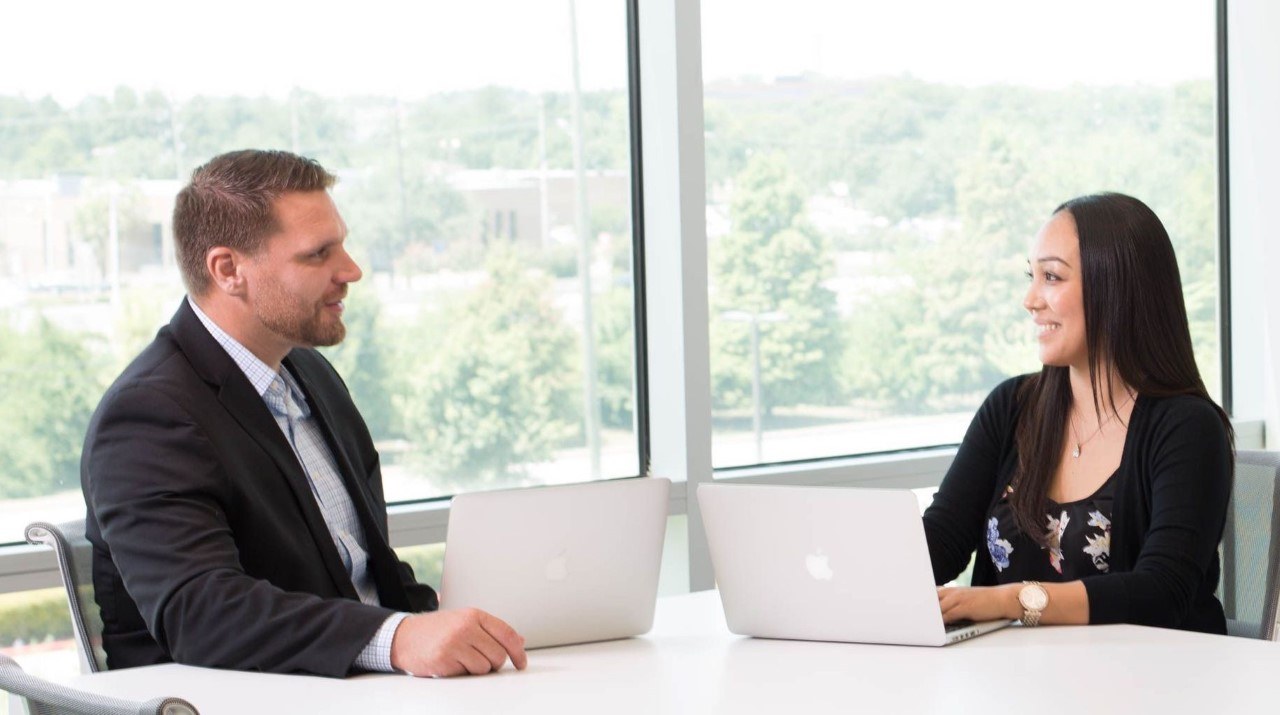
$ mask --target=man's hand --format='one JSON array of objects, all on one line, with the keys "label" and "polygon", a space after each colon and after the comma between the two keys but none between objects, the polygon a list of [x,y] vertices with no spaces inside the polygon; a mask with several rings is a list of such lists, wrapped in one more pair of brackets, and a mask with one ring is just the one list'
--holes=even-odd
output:
[{"label": "man's hand", "polygon": [[940,587],[937,592],[944,623],[966,620],[977,622],[1007,618],[1021,618],[1021,608],[1018,602],[1018,592],[1022,584],[1015,583],[989,587]]},{"label": "man's hand", "polygon": [[393,667],[419,677],[438,677],[468,674],[482,674],[501,669],[508,657],[517,669],[523,670],[527,664],[523,637],[502,620],[476,608],[416,614],[403,620],[396,630],[391,647],[391,663]]}]

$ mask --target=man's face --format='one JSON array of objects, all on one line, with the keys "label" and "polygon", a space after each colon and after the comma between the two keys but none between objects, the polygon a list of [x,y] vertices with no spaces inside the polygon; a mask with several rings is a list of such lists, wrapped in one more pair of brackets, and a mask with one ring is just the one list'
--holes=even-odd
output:
[{"label": "man's face", "polygon": [[329,194],[321,191],[285,193],[274,201],[274,211],[280,230],[267,238],[261,250],[249,259],[247,269],[251,274],[249,300],[257,321],[278,339],[295,347],[334,346],[345,337],[345,327],[342,321],[347,284],[359,280],[363,273],[343,247],[347,228]]}]

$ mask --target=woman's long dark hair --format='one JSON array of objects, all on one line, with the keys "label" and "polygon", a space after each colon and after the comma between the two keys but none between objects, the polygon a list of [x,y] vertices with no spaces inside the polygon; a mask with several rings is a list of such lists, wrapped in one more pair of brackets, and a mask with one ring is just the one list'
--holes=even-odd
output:
[{"label": "woman's long dark hair", "polygon": [[[1155,213],[1140,200],[1119,193],[1101,193],[1074,198],[1055,209],[1054,214],[1065,211],[1074,218],[1079,244],[1087,352],[1095,413],[1117,413],[1110,377],[1115,374],[1140,396],[1155,397],[1190,395],[1201,397],[1215,406],[1234,445],[1234,433],[1227,414],[1210,399],[1195,362],[1178,267],[1169,236]],[[1068,367],[1045,365],[1040,373],[1025,381],[1017,394],[1022,413],[1015,434],[1018,458],[1014,492],[1007,497],[1021,532],[1043,544],[1047,538],[1043,522],[1049,488],[1063,455],[1064,431],[1073,401]]]}]

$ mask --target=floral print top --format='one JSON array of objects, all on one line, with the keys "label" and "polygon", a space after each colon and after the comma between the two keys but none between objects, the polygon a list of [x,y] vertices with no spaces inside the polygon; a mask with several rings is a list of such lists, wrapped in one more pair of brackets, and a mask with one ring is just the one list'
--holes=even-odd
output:
[{"label": "floral print top", "polygon": [[1108,572],[1109,568],[1112,506],[1116,478],[1113,474],[1094,494],[1077,501],[1061,504],[1049,500],[1044,522],[1047,546],[1041,546],[1018,529],[1008,500],[1009,488],[988,514],[986,529],[987,555],[994,565],[1001,583],[1031,580],[1056,582],[1069,581]]}]

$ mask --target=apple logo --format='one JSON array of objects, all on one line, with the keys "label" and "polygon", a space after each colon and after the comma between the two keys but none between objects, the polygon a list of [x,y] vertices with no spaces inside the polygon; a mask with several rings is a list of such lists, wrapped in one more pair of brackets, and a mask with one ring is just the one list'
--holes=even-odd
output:
[{"label": "apple logo", "polygon": [[814,580],[827,581],[832,580],[834,573],[829,564],[829,558],[821,549],[817,549],[815,553],[806,555],[805,560],[805,565],[808,572]]},{"label": "apple logo", "polygon": [[547,562],[545,569],[545,578],[549,581],[563,581],[568,577],[567,558],[567,550],[561,550],[561,552]]}]

